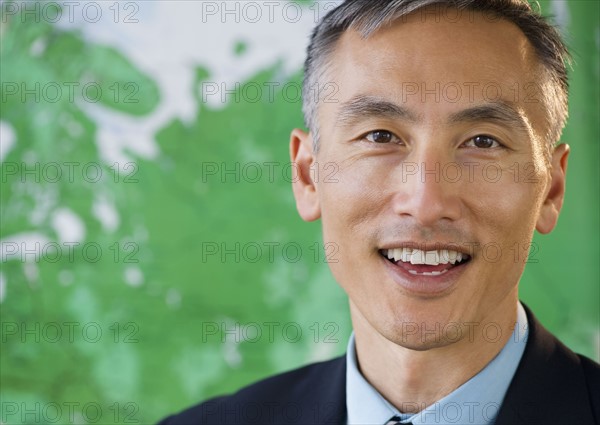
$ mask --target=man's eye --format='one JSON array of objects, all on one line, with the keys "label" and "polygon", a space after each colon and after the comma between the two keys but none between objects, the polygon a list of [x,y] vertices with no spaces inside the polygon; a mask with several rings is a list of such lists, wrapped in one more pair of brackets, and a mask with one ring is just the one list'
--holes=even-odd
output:
[{"label": "man's eye", "polygon": [[493,148],[501,147],[501,144],[497,140],[492,137],[484,135],[479,135],[470,139],[466,142],[466,146],[470,147],[474,147],[486,149]]},{"label": "man's eye", "polygon": [[387,143],[397,143],[400,139],[392,133],[388,131],[384,130],[375,130],[377,131],[372,131],[366,134],[363,138],[371,142],[382,144]]}]

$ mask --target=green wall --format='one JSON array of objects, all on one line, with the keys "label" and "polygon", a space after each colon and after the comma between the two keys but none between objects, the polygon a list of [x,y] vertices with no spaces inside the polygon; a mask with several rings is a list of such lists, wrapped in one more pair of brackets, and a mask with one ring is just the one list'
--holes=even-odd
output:
[{"label": "green wall", "polygon": [[[302,77],[298,60],[313,19],[291,23],[292,9],[286,11],[288,20],[244,25],[189,14],[183,1],[165,10],[165,2],[141,3],[110,9],[110,3],[102,3],[103,18],[95,22],[92,8],[80,23],[51,22],[57,14],[50,3],[27,3],[33,12],[24,16],[21,3],[4,3],[0,22],[2,99],[0,120],[2,137],[0,317],[1,321],[0,393],[3,423],[147,423],[212,395],[231,391],[264,376],[344,352],[350,328],[346,298],[329,273],[320,244],[319,223],[304,224],[296,213],[290,188],[287,145],[290,129],[302,125],[300,103],[295,92]],[[599,193],[599,3],[595,1],[541,2],[545,12],[555,12],[576,57],[571,82],[570,120],[562,138],[572,146],[566,203],[557,229],[548,236],[536,236],[538,262],[527,266],[521,285],[521,296],[546,326],[573,349],[598,360],[600,356]],[[222,75],[245,75],[239,88],[225,103],[203,99]],[[189,74],[186,98],[172,99],[165,87],[183,81],[177,71],[183,62]],[[271,56],[262,55],[262,42],[277,45],[278,39],[295,54],[274,48]],[[252,90],[277,81],[272,100],[264,91],[258,100]],[[208,61],[181,60],[185,47]],[[301,11],[314,16],[319,6],[304,4]],[[241,257],[222,251],[238,244]],[[171,82],[161,80],[173,66]],[[184,46],[175,37],[188,36]]]}]

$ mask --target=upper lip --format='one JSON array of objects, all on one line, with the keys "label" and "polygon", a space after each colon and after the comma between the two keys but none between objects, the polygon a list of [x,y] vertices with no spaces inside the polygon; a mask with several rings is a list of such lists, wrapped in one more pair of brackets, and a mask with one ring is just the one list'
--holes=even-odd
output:
[{"label": "upper lip", "polygon": [[395,242],[387,243],[378,249],[385,250],[402,248],[419,249],[417,250],[427,251],[450,250],[462,253],[471,256],[473,255],[473,250],[472,248],[473,244],[468,244],[452,242],[423,242],[421,243],[413,241],[405,241],[401,242]]}]

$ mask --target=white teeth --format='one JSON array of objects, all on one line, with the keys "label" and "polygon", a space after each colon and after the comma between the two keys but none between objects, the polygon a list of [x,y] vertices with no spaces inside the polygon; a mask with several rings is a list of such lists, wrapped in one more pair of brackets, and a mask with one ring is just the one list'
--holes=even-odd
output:
[{"label": "white teeth", "polygon": [[442,250],[440,251],[439,262],[442,263],[448,263],[449,261],[449,251],[447,250]]},{"label": "white teeth", "polygon": [[429,251],[425,252],[425,261],[424,263],[428,265],[438,265],[439,263],[439,258],[440,256],[438,251]]},{"label": "white teeth", "polygon": [[413,270],[408,270],[409,273],[414,275],[431,276],[437,276],[445,273],[449,270],[438,271],[426,272],[418,273],[417,271]]},{"label": "white teeth", "polygon": [[410,261],[411,264],[424,264],[425,262],[425,252],[417,249],[413,249]]},{"label": "white teeth", "polygon": [[458,254],[458,252],[454,251],[449,251],[449,261],[451,264],[455,264]]},{"label": "white teeth", "polygon": [[442,270],[444,271],[437,271],[427,272],[423,272],[422,275],[429,276],[437,276],[447,272],[447,270]]},{"label": "white teeth", "polygon": [[450,250],[423,251],[418,249],[404,248],[396,248],[394,249],[383,250],[383,254],[390,260],[397,261],[409,262],[412,264],[417,264],[436,265],[460,262],[463,258],[463,254],[459,252]]},{"label": "white teeth", "polygon": [[406,262],[410,262],[412,254],[412,249],[410,248],[403,248],[402,251],[402,260]]}]

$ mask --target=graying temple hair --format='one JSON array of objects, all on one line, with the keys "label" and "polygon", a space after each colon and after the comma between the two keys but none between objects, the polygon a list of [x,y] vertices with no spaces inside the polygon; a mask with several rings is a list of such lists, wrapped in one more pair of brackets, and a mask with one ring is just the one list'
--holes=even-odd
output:
[{"label": "graying temple hair", "polygon": [[312,134],[315,152],[319,144],[319,126],[317,115],[320,98],[327,72],[330,58],[341,35],[348,29],[356,30],[365,38],[384,26],[417,10],[434,5],[490,14],[494,17],[506,19],[520,28],[534,48],[551,81],[551,93],[545,95],[555,106],[548,111],[548,131],[545,135],[549,155],[555,143],[559,140],[568,115],[568,82],[566,64],[570,62],[570,57],[566,47],[558,31],[525,0],[347,0],[328,13],[313,31],[304,68],[303,95],[303,109],[305,124]]}]

